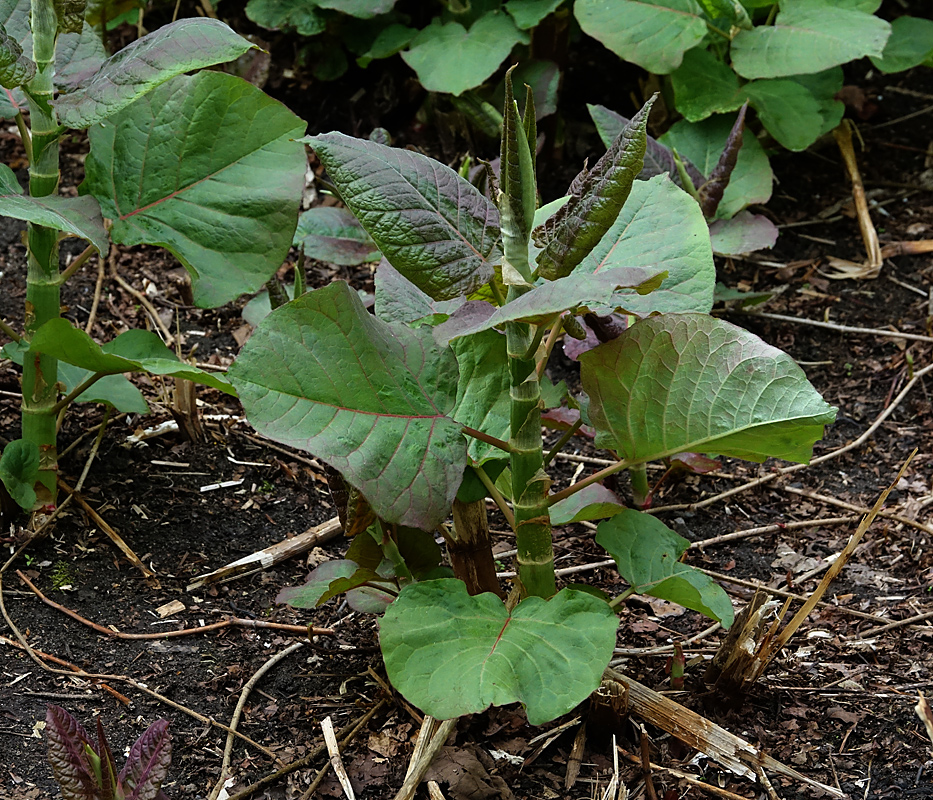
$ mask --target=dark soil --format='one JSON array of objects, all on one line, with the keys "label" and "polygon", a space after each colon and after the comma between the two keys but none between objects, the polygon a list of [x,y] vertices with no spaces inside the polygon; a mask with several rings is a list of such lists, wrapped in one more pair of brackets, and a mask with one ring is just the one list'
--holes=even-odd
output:
[{"label": "dark soil", "polygon": [[[306,555],[230,583],[186,591],[193,578],[334,517],[323,471],[312,458],[268,444],[254,435],[234,400],[202,390],[205,442],[188,443],[175,431],[131,445],[129,435],[171,419],[161,386],[142,380],[153,414],[112,421],[85,482],[84,497],[156,575],[146,580],[111,543],[97,522],[72,503],[45,538],[32,543],[2,576],[5,610],[32,647],[93,674],[125,675],[201,716],[197,719],[114,677],[101,681],[50,671],[30,659],[7,628],[0,641],[0,798],[56,798],[41,731],[47,702],[62,705],[87,726],[100,714],[117,758],[157,718],[170,718],[175,752],[166,793],[173,798],[205,798],[220,775],[226,733],[203,719],[228,724],[244,685],[269,658],[296,641],[305,645],[273,667],[251,691],[237,729],[286,762],[305,756],[321,743],[321,721],[329,715],[338,731],[386,700],[343,753],[344,762],[359,797],[391,798],[403,780],[421,717],[385,684],[373,618],[350,613],[338,598],[311,613],[276,605],[278,589],[302,581],[310,564],[343,556],[347,540],[334,537]],[[811,778],[840,788],[851,798],[933,798],[928,767],[932,746],[913,710],[919,692],[933,687],[932,628],[928,620],[859,638],[884,622],[931,614],[933,497],[933,420],[929,380],[920,380],[865,445],[843,455],[700,509],[681,509],[662,517],[693,541],[751,528],[848,514],[833,502],[800,495],[804,491],[859,506],[871,506],[913,448],[920,450],[886,507],[926,528],[879,518],[819,607],[746,698],[709,694],[700,662],[688,667],[686,689],[673,697]],[[933,355],[930,343],[821,329],[806,320],[931,335],[933,262],[930,255],[891,257],[876,281],[830,280],[824,275],[828,256],[860,261],[865,257],[839,152],[832,142],[805,153],[774,156],[778,185],[766,212],[785,227],[774,251],[720,264],[720,281],[748,290],[780,292],[763,310],[798,318],[794,324],[730,311],[728,317],[790,353],[840,415],[815,453],[826,454],[859,437]],[[563,780],[578,724],[541,741],[515,706],[461,720],[431,774],[449,798],[600,798],[612,774],[612,745],[593,721],[576,786],[565,791]],[[933,237],[932,72],[919,70],[886,79],[857,64],[847,77],[876,108],[858,125],[866,145],[859,158],[882,243]],[[820,579],[805,574],[844,546],[856,525],[815,524],[691,550],[690,563],[747,583],[724,583],[739,607],[750,598],[748,581],[807,595]],[[152,282],[156,304],[172,325],[177,310],[186,350],[196,345],[198,362],[228,366],[247,332],[237,307],[205,311],[187,306],[178,264],[159,250],[139,248],[120,252],[120,274],[139,291]],[[656,689],[669,689],[664,647],[704,631],[707,620],[664,603],[635,600],[627,605],[620,628],[621,670]],[[648,726],[657,797],[767,796],[763,788],[736,777]],[[17,569],[51,600],[112,631],[149,634],[204,626],[231,616],[246,620],[332,628],[333,634],[308,637],[271,628],[231,627],[174,638],[126,639],[101,633],[41,602],[17,575]],[[655,505],[690,504],[768,473],[774,466],[725,460],[719,473],[666,484]],[[0,228],[1,315],[13,325],[22,323],[24,250],[15,224]],[[82,441],[61,463],[63,479],[73,487],[86,463],[102,410],[84,406],[68,416],[61,445]],[[135,299],[107,277],[95,333],[104,340],[128,326],[150,325]],[[278,768],[266,753],[238,739],[232,751],[230,794]],[[442,145],[418,130],[400,100],[379,119],[360,119],[346,129],[365,136],[372,121],[441,155]],[[590,529],[574,527],[558,533],[559,568],[603,561]],[[68,316],[83,326],[93,294],[97,271],[89,265],[67,285]],[[16,367],[0,366],[0,433],[17,438]],[[320,757],[253,796],[298,799],[327,758]],[[571,176],[585,155],[598,155],[598,142],[582,111],[566,123],[583,137],[565,152]],[[567,575],[610,590],[621,582],[612,568]],[[644,796],[641,768],[623,759],[619,775],[634,797]],[[722,635],[719,631],[684,647],[688,659],[711,656]],[[782,799],[818,796],[803,784],[770,776]],[[80,181],[81,141],[68,146],[67,179]],[[305,110],[326,107],[338,84],[304,96]],[[712,785],[704,794],[664,770],[676,768]],[[0,134],[5,162],[22,157],[14,134]],[[632,725],[622,724],[620,746],[631,755],[639,752]],[[313,797],[345,796],[330,772]],[[12,553],[25,534],[15,523],[1,537]],[[594,90],[577,100],[625,108]],[[184,606],[163,620],[155,611],[172,600]],[[353,115],[322,115],[329,130]],[[561,480],[570,481],[578,464],[564,461]],[[353,284],[366,289],[369,272],[350,274]],[[497,534],[497,552],[512,547],[507,534]],[[593,454],[581,439],[572,450]],[[321,282],[336,274],[322,265]]]}]

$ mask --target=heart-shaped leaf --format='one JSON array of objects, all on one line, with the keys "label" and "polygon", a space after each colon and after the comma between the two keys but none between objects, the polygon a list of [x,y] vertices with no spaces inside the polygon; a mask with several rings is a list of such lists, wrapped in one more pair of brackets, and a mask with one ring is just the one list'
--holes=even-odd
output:
[{"label": "heart-shaped leaf", "polygon": [[669,314],[641,320],[617,338],[581,355],[581,381],[590,399],[589,412],[591,422],[597,429],[596,446],[612,448],[624,459],[639,463],[689,451],[727,455],[754,461],[775,457],[805,463],[811,459],[813,443],[823,436],[824,426],[834,421],[836,410],[825,402],[807,380],[805,374],[789,355],[771,346],[745,330],[724,321],[699,314]]},{"label": "heart-shaped leaf", "polygon": [[0,215],[51,227],[89,241],[104,255],[108,253],[109,243],[98,202],[92,197],[66,197],[54,195],[36,198],[24,195],[13,171],[6,164],[0,164]]},{"label": "heart-shaped leaf", "polygon": [[457,95],[477,86],[491,76],[517,43],[529,41],[527,34],[519,30],[510,16],[499,10],[483,14],[468,30],[458,22],[441,23],[438,18],[417,34],[411,42],[410,48],[402,53],[402,58],[418,75],[419,81],[427,90]]},{"label": "heart-shaped leaf", "polygon": [[474,187],[449,168],[420,154],[334,133],[304,138],[317,153],[344,200],[376,243],[386,258],[402,275],[435,300],[448,300],[472,292],[488,281],[494,274],[492,263],[498,259],[499,215],[494,205]]},{"label": "heart-shaped leaf", "polygon": [[596,540],[616,562],[619,572],[638,594],[646,594],[673,602],[706,615],[718,621],[726,628],[731,626],[734,616],[734,611],[730,599],[723,589],[705,574],[678,561],[691,543],[677,534],[653,516],[630,509],[625,509],[599,525]]},{"label": "heart-shaped leaf", "polygon": [[228,373],[255,428],[274,440],[309,451],[331,465],[363,493],[380,519],[427,530],[435,528],[449,512],[466,463],[466,445],[459,425],[449,418],[456,398],[458,370],[452,351],[435,345],[430,332],[385,323],[368,313],[353,290],[342,281],[306,294],[272,312],[261,323]]},{"label": "heart-shaped leaf", "polygon": [[214,388],[229,394],[235,394],[232,385],[221,375],[207,372],[181,361],[154,333],[141,330],[129,330],[119,335],[112,341],[102,346],[98,345],[92,338],[63,318],[57,318],[46,323],[34,334],[30,349],[90,371],[112,374],[139,371],[182,378]]},{"label": "heart-shaped leaf", "polygon": [[173,22],[133,42],[108,59],[89,82],[79,90],[62,96],[54,102],[62,124],[70,128],[84,129],[118,112],[157,86],[178,75],[208,66],[234,60],[247,50],[258,47],[237,34],[225,24],[215,19],[194,17]]},{"label": "heart-shaped leaf", "polygon": [[903,15],[891,22],[891,34],[880,57],[871,56],[872,63],[884,73],[900,72],[918,66],[933,57],[933,20]]},{"label": "heart-shaped leaf", "polygon": [[574,13],[583,31],[600,42],[624,60],[634,63],[655,74],[668,74],[680,66],[684,53],[699,44],[707,33],[707,29],[701,6],[694,0],[616,0],[610,3],[603,0],[575,0]]},{"label": "heart-shaped leaf", "polygon": [[380,627],[380,643],[390,680],[409,701],[439,720],[482,711],[490,706],[522,701],[530,723],[539,726],[569,711],[596,689],[615,645],[617,621],[607,604],[582,592],[564,589],[548,601],[533,596],[522,601],[510,615],[501,600],[491,593],[470,596],[461,580],[446,579],[409,584],[387,611]]},{"label": "heart-shaped leaf", "polygon": [[648,271],[664,270],[668,273],[657,290],[645,295],[631,290],[614,291],[610,305],[622,306],[627,312],[643,316],[657,312],[709,311],[712,307],[716,271],[706,222],[695,200],[676,186],[663,174],[648,181],[636,181],[629,199],[608,231],[576,269],[574,274],[587,273],[603,274],[623,266],[640,267]]},{"label": "heart-shaped leaf", "polygon": [[868,56],[880,57],[891,32],[891,25],[868,12],[843,6],[839,3],[820,0],[795,0],[783,3],[773,25],[760,25],[751,30],[742,30],[733,38],[730,52],[735,72],[746,78],[772,78],[817,72]]},{"label": "heart-shaped leaf", "polygon": [[303,188],[306,159],[303,146],[292,139],[302,134],[306,123],[243,79],[217,72],[202,72],[195,75],[174,77],[88,132],[92,147],[87,159],[85,189],[100,201],[104,216],[113,219],[112,238],[115,243],[161,245],[177,256],[192,276],[195,303],[202,306],[219,306],[244,293],[255,292],[281,265],[291,245]]}]

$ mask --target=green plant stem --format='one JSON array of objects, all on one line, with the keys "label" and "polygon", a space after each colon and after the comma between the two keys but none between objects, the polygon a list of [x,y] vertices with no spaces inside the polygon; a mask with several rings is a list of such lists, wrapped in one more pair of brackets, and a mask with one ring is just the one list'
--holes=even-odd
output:
[{"label": "green plant stem", "polygon": [[92,375],[76,387],[67,395],[61,399],[51,407],[50,412],[53,416],[66,409],[68,405],[99,380],[113,373],[99,372]]},{"label": "green plant stem", "polygon": [[481,466],[474,466],[473,468],[476,472],[478,477],[500,510],[510,526],[514,531],[515,525],[515,520],[512,511],[509,507],[507,502],[488,475]]},{"label": "green plant stem", "polygon": [[708,21],[707,21],[706,25],[709,30],[721,36],[727,41],[731,41],[732,37],[726,32],[715,26]]},{"label": "green plant stem", "polygon": [[547,466],[579,429],[583,423],[582,418],[578,418],[564,433],[557,442],[548,452],[544,457],[544,466]]},{"label": "green plant stem", "polygon": [[557,315],[550,330],[541,359],[537,362],[536,371],[539,380],[541,379],[553,349],[563,329],[563,319],[562,315]]},{"label": "green plant stem", "polygon": [[644,463],[629,468],[629,472],[632,489],[633,500],[637,508],[644,508],[647,500],[650,495],[650,489],[647,477],[646,465]]},{"label": "green plant stem", "polygon": [[78,256],[67,269],[62,272],[58,278],[59,284],[63,284],[79,270],[97,250],[93,245],[88,245]]},{"label": "green plant stem", "polygon": [[[551,597],[556,591],[552,538],[547,496],[550,481],[544,470],[540,407],[541,400],[536,361],[527,358],[534,336],[531,325],[514,321],[506,325],[507,348],[510,368],[510,408],[512,492],[520,589],[524,596]],[[508,301],[512,302],[528,290],[522,287],[511,286]]]},{"label": "green plant stem", "polygon": [[[55,111],[51,104],[54,94],[54,62],[57,25],[57,17],[51,0],[32,0],[31,23],[33,39],[33,58],[37,67],[36,75],[27,85],[32,137],[32,157],[29,168],[31,197],[43,197],[56,194],[59,181],[59,143],[60,129]],[[56,403],[58,392],[57,360],[46,355],[30,354],[23,360],[22,437],[38,445],[40,452],[40,468],[37,487],[44,487],[39,503],[54,503],[57,491],[56,482],[57,455],[56,446]],[[60,316],[60,292],[58,258],[58,230],[29,222],[27,230],[27,282],[24,336],[27,342],[42,325]]]},{"label": "green plant stem", "polygon": [[399,550],[395,540],[390,534],[382,520],[378,520],[378,527],[381,533],[381,541],[376,539],[386,557],[391,561],[396,571],[396,575],[400,578],[409,582],[413,580],[413,577]]},{"label": "green plant stem", "polygon": [[500,307],[504,305],[506,301],[505,297],[502,294],[496,282],[495,277],[489,281],[488,285],[495,299],[498,306]]},{"label": "green plant stem", "polygon": [[15,342],[19,343],[21,340],[21,336],[4,321],[0,318],[0,332],[2,332]]},{"label": "green plant stem", "polygon": [[512,453],[512,449],[509,443],[468,426],[462,426],[461,430],[467,435],[491,445],[508,453]]},{"label": "green plant stem", "polygon": [[553,505],[592,484],[600,481],[611,475],[616,473],[624,469],[630,468],[632,464],[625,460],[621,460],[595,473],[567,488],[549,496],[548,501],[549,505]]},{"label": "green plant stem", "polygon": [[29,163],[31,163],[33,159],[32,139],[31,134],[23,116],[22,111],[16,111],[15,121],[20,134],[26,156]]},{"label": "green plant stem", "polygon": [[623,602],[636,593],[635,587],[628,587],[630,588],[611,600],[608,605],[611,609],[616,610]]}]

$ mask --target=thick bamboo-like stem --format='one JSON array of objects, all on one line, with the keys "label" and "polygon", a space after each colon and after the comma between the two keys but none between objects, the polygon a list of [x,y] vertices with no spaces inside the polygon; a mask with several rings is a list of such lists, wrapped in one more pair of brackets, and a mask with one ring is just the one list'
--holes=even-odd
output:
[{"label": "thick bamboo-like stem", "polygon": [[455,577],[459,578],[465,582],[468,592],[472,595],[489,592],[502,596],[502,591],[497,578],[494,558],[492,554],[485,500],[468,503],[455,500],[453,506],[454,536],[447,541],[448,552]]},{"label": "thick bamboo-like stem", "polygon": [[[551,524],[548,508],[548,494],[550,480],[545,472],[540,410],[541,398],[534,354],[529,358],[529,347],[534,338],[533,326],[523,323],[509,323],[506,327],[508,356],[510,365],[511,429],[510,445],[512,449],[511,462],[513,504],[517,551],[518,577],[524,595],[548,598],[556,592]],[[509,302],[523,293],[521,289],[513,286],[509,291]]]},{"label": "thick bamboo-like stem", "polygon": [[[51,0],[33,0],[31,12],[34,56],[38,72],[28,85],[33,157],[29,167],[31,196],[40,197],[56,194],[59,182],[59,127],[55,111],[51,104],[54,93],[54,63],[57,28],[57,18]],[[56,445],[56,416],[53,410],[58,396],[57,359],[42,355],[25,357],[23,368],[22,437],[38,445],[41,455],[39,481],[46,491],[39,491],[39,502],[53,503],[56,495],[57,450]],[[58,230],[29,223],[27,238],[27,283],[25,317],[25,337],[28,341],[39,327],[60,315],[60,289],[58,255]]]}]

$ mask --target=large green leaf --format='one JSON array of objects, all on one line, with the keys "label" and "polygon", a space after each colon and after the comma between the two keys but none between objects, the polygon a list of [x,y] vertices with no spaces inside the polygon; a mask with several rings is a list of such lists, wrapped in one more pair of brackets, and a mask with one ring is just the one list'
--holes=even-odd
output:
[{"label": "large green leaf", "polygon": [[302,36],[311,37],[323,32],[326,28],[326,17],[317,10],[316,5],[306,0],[249,0],[245,10],[248,18],[262,27],[269,29],[292,28]]},{"label": "large green leaf", "polygon": [[167,80],[183,73],[235,59],[255,45],[237,34],[221,21],[207,18],[189,18],[179,20],[163,27],[132,43],[107,60],[89,82],[79,90],[62,96],[55,103],[62,124],[68,127],[82,129],[113,115]]},{"label": "large green leaf", "polygon": [[750,103],[756,110],[762,123],[780,144],[792,151],[803,151],[821,135],[823,124],[820,103],[804,85],[789,79],[751,81],[744,87]]},{"label": "large green leaf", "polygon": [[344,200],[371,236],[388,261],[406,278],[436,300],[446,300],[474,291],[494,275],[493,263],[499,258],[499,215],[494,205],[474,187],[446,166],[419,154],[336,133],[329,133],[301,140],[314,148]]},{"label": "large green leaf", "polygon": [[150,244],[165,246],[182,262],[192,276],[195,301],[200,306],[219,306],[244,293],[255,292],[279,268],[291,245],[304,181],[306,158],[302,145],[292,139],[302,134],[306,123],[243,79],[217,72],[204,72],[173,78],[90,131],[91,149],[87,159],[85,188],[100,202],[104,215],[113,219],[112,241],[125,245]]},{"label": "large green leaf", "polygon": [[891,22],[892,31],[881,55],[871,57],[872,63],[884,73],[900,72],[922,64],[933,56],[933,20],[904,15]]},{"label": "large green leaf", "polygon": [[590,171],[585,168],[576,177],[570,187],[570,199],[563,205],[544,224],[533,231],[534,243],[541,249],[536,258],[538,275],[550,279],[566,277],[582,261],[612,225],[628,197],[636,178],[642,172],[647,140],[647,120],[656,95],[636,114]]},{"label": "large green leaf", "polygon": [[656,312],[709,311],[712,307],[716,273],[707,224],[695,200],[673,184],[666,175],[657,175],[649,181],[636,181],[631,195],[611,228],[576,269],[575,274],[585,272],[598,274],[624,265],[652,270],[666,270],[668,274],[659,288],[647,295],[621,290],[614,293],[612,303],[623,306],[627,312],[644,316]]},{"label": "large green leaf", "polygon": [[511,17],[502,11],[493,11],[485,14],[467,30],[458,22],[443,23],[436,18],[414,37],[408,50],[402,52],[402,58],[418,75],[419,82],[428,90],[458,95],[481,84],[494,73],[516,44],[528,42],[528,35],[517,28]]},{"label": "large green leaf", "polygon": [[32,60],[23,54],[23,50],[15,39],[8,34],[2,25],[0,25],[0,86],[12,89],[28,81],[35,75],[36,65]]},{"label": "large green leaf", "polygon": [[266,437],[309,451],[336,469],[363,494],[382,520],[432,530],[446,517],[459,486],[466,461],[466,445],[459,425],[449,418],[456,398],[458,369],[452,352],[435,344],[429,330],[415,330],[383,322],[369,314],[354,291],[339,281],[281,306],[263,320],[228,373],[238,392],[251,424]]},{"label": "large green leaf", "polygon": [[448,321],[438,326],[435,333],[437,340],[446,342],[457,338],[469,336],[510,322],[545,323],[564,311],[574,309],[579,315],[593,309],[602,309],[613,306],[618,288],[632,288],[645,293],[653,291],[661,282],[663,274],[658,269],[648,270],[635,267],[618,267],[594,274],[583,272],[541,284],[500,308],[489,306],[474,313],[478,304],[468,304],[453,314]]},{"label": "large green leaf", "polygon": [[447,579],[409,584],[387,611],[380,627],[380,643],[390,681],[408,700],[439,720],[483,711],[491,705],[522,702],[530,724],[541,725],[571,710],[597,688],[616,642],[617,619],[606,603],[582,592],[564,589],[548,601],[533,596],[523,601],[509,614],[501,600],[490,592],[471,597],[461,581]]},{"label": "large green leaf", "polygon": [[207,372],[179,360],[173,351],[166,346],[155,333],[135,329],[124,332],[103,346],[98,345],[90,336],[63,318],[56,318],[44,324],[34,335],[30,344],[31,350],[51,356],[69,364],[97,373],[119,374],[125,372],[142,371],[154,374],[182,378],[214,388],[229,394],[234,394],[233,388],[225,378],[217,373]]},{"label": "large green leaf", "polygon": [[758,462],[773,456],[806,464],[811,459],[813,443],[822,437],[824,426],[834,421],[836,410],[822,399],[791,357],[735,325],[700,314],[669,314],[642,320],[611,341],[581,355],[581,380],[590,400],[589,419],[597,430],[596,446],[614,449],[624,459],[642,463],[686,451],[727,455]]},{"label": "large green leaf", "polygon": [[699,46],[685,53],[682,65],[670,75],[675,97],[675,104],[678,111],[691,122],[697,122],[715,113],[733,112],[741,107],[745,99],[739,80],[734,71],[711,52]]},{"label": "large green leaf", "polygon": [[772,78],[819,72],[867,56],[881,56],[891,30],[890,24],[864,11],[843,7],[837,3],[824,0],[784,0],[773,26],[760,26],[739,32],[732,41],[731,54],[734,69],[744,78]]},{"label": "large green leaf", "polygon": [[[510,378],[505,336],[495,331],[487,330],[470,337],[456,340],[452,346],[458,362],[460,376],[458,385],[456,406],[451,416],[459,423],[500,439],[508,440],[510,435]],[[507,455],[502,450],[468,436],[468,455],[473,463],[480,464],[491,459],[501,459]]]},{"label": "large green leaf", "polygon": [[504,7],[506,11],[513,19],[518,27],[524,31],[535,27],[547,16],[553,12],[562,4],[564,0],[508,0]]},{"label": "large green leaf", "polygon": [[677,534],[653,516],[631,509],[626,509],[598,525],[596,540],[616,561],[619,572],[639,594],[646,594],[673,602],[706,615],[718,621],[726,628],[730,627],[734,618],[734,609],[726,592],[708,576],[679,560],[691,543]]},{"label": "large green leaf", "polygon": [[615,0],[611,3],[604,0],[576,0],[574,12],[583,31],[599,41],[621,58],[656,74],[668,74],[680,66],[684,53],[699,44],[706,34],[707,29],[701,6],[694,0]]},{"label": "large green leaf", "polygon": [[[749,134],[743,136],[743,142],[734,171],[716,213],[716,218],[730,218],[748,205],[767,202],[772,192],[773,174],[767,157],[756,137]],[[725,146],[735,121],[733,115],[717,115],[695,124],[682,119],[659,139],[663,144],[673,148],[690,160],[703,175],[709,175],[717,164]]]},{"label": "large green leaf", "polygon": [[0,215],[51,227],[89,241],[105,256],[108,251],[109,243],[98,203],[93,197],[66,197],[54,195],[36,198],[24,195],[15,175],[7,165],[0,163]]},{"label": "large green leaf", "polygon": [[844,75],[842,67],[834,67],[822,72],[805,75],[790,76],[789,80],[795,81],[806,88],[812,95],[819,106],[819,112],[822,118],[822,123],[819,136],[828,133],[837,127],[842,118],[845,111],[845,104],[836,98],[837,93],[842,89],[844,81]]},{"label": "large green leaf", "polygon": [[378,261],[380,257],[379,250],[353,214],[346,209],[333,207],[315,207],[301,214],[294,237],[294,245],[303,247],[305,256],[318,260],[342,266],[353,266],[372,261]]}]

